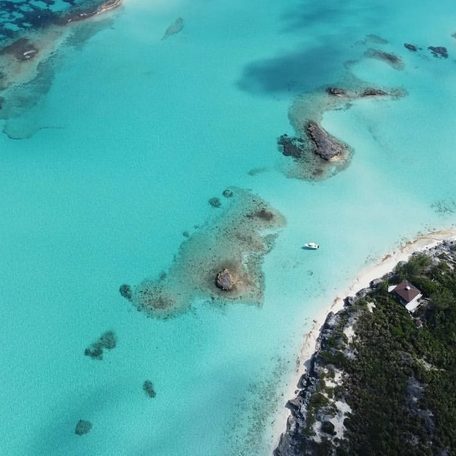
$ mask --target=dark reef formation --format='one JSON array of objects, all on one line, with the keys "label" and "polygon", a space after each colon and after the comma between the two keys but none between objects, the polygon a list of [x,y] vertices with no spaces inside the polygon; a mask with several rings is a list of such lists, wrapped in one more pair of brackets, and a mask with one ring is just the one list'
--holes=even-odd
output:
[{"label": "dark reef formation", "polygon": [[217,197],[213,197],[208,200],[210,201],[208,201],[211,206],[215,208],[220,208],[222,204],[220,199]]},{"label": "dark reef formation", "polygon": [[143,390],[146,394],[147,396],[151,398],[155,398],[156,396],[156,392],[154,388],[153,384],[150,380],[146,380],[143,384]]},{"label": "dark reef formation", "polygon": [[104,350],[111,350],[115,348],[117,343],[117,339],[113,331],[107,331],[101,335],[99,339],[86,348],[84,352],[84,355],[88,356],[93,359],[99,360],[103,359]]},{"label": "dark reef formation", "polygon": [[442,46],[429,46],[428,48],[431,52],[434,57],[439,58],[448,58],[448,49]]},{"label": "dark reef formation", "polygon": [[313,121],[308,121],[305,126],[305,130],[308,138],[311,143],[312,152],[324,160],[329,161],[344,156],[347,151],[347,146],[328,133],[328,132],[317,123]]},{"label": "dark reef formation", "polygon": [[132,299],[132,291],[131,286],[127,284],[124,284],[119,287],[119,291],[122,296],[127,299],[130,300]]},{"label": "dark reef formation", "polygon": [[410,51],[415,52],[419,51],[418,50],[418,47],[412,44],[408,43],[404,43],[404,47]]},{"label": "dark reef formation", "polygon": [[[373,280],[368,287],[345,299],[343,309],[335,314],[330,312],[321,328],[314,353],[305,372],[299,380],[297,396],[286,404],[290,412],[286,430],[274,452],[274,456],[319,456],[400,454],[406,456],[414,456],[418,454],[445,455],[453,454],[456,447],[455,427],[456,415],[447,402],[456,394],[453,380],[456,370],[454,341],[449,328],[454,328],[456,321],[456,242],[445,241],[423,253],[415,253],[408,262],[399,262],[394,270],[380,279]],[[390,292],[390,286],[407,279],[419,287],[423,295],[420,306],[412,315]]]},{"label": "dark reef formation", "polygon": [[230,303],[240,301],[247,304],[262,305],[264,289],[264,278],[261,268],[264,257],[272,248],[279,229],[285,224],[284,217],[257,196],[245,190],[228,188],[230,197],[220,210],[216,211],[210,220],[184,240],[166,274],[160,274],[157,279],[150,279],[128,289],[128,293],[123,293],[137,308],[156,318],[169,318],[191,309],[193,302],[202,300],[213,305],[226,305]]},{"label": "dark reef formation", "polygon": [[91,431],[92,427],[92,423],[89,421],[80,419],[76,425],[75,430],[75,434],[80,436],[83,435],[87,434]]}]

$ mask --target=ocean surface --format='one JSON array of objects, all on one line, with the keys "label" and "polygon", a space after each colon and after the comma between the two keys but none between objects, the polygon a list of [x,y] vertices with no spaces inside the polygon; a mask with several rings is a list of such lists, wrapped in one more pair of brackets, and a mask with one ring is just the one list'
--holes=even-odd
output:
[{"label": "ocean surface", "polygon": [[[418,232],[456,224],[456,81],[456,3],[443,0],[435,7],[422,0],[413,2],[276,0],[268,2],[235,0],[126,0],[121,7],[102,18],[77,25],[47,61],[34,81],[19,86],[8,101],[19,108],[0,122],[0,184],[0,274],[2,285],[0,302],[1,428],[0,454],[11,456],[46,455],[263,456],[271,454],[276,440],[272,428],[277,412],[286,402],[283,392],[305,335],[315,317],[361,269]],[[251,190],[287,218],[270,252],[263,258],[264,298],[260,306],[237,301],[221,306],[196,298],[187,311],[163,321],[140,312],[118,292],[120,284],[136,284],[165,272],[176,260],[181,244],[199,230],[209,230],[230,202],[220,194],[228,186]],[[353,148],[353,157],[348,167],[326,180],[312,181],[290,178],[285,170],[291,162],[278,151],[277,138],[284,133],[295,135],[288,113],[293,104],[328,86],[356,79],[371,85],[406,90],[402,99],[357,99],[347,108],[323,112],[323,127]],[[84,350],[109,329],[117,335],[117,345],[99,360],[84,356]],[[371,47],[402,57],[403,70],[363,54]],[[93,428],[84,436],[74,434],[79,419],[91,421]],[[184,28],[163,40],[165,30],[181,16]],[[446,46],[449,58],[435,58],[427,46]],[[157,397],[149,398],[143,391],[143,381],[152,380]],[[320,242],[320,251],[306,251],[301,248],[308,241]],[[223,207],[213,208],[207,200],[219,196]],[[423,49],[412,53],[402,44],[411,42]],[[11,16],[0,16],[4,26]],[[46,27],[33,33],[46,34]]]}]

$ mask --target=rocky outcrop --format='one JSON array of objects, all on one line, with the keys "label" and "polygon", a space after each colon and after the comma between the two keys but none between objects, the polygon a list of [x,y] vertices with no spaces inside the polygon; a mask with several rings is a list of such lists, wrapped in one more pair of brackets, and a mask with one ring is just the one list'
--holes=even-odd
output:
[{"label": "rocky outcrop", "polygon": [[327,131],[316,122],[312,121],[308,121],[306,124],[305,129],[307,135],[312,145],[312,152],[327,162],[341,156],[343,156],[347,149],[347,146],[328,133]]},{"label": "rocky outcrop", "polygon": [[228,291],[232,291],[235,287],[235,280],[234,276],[229,269],[225,268],[225,269],[219,272],[216,276],[215,284],[219,289],[226,292]]},{"label": "rocky outcrop", "polygon": [[320,355],[320,351],[326,349],[340,318],[337,314],[330,312],[327,317],[322,327],[316,344],[317,349],[311,358],[308,369],[301,377],[298,383],[299,392],[295,398],[287,402],[286,406],[290,411],[290,415],[287,421],[287,429],[285,433],[281,435],[280,441],[278,446],[274,452],[274,456],[292,456],[317,455],[317,448],[313,439],[305,432],[308,426],[308,410],[312,396],[318,391],[322,373],[325,368],[325,362]]}]

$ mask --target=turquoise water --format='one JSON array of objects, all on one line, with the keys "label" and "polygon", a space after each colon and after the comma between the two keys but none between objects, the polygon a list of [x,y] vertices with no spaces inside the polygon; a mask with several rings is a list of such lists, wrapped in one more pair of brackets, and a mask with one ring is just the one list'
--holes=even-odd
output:
[{"label": "turquoise water", "polygon": [[[173,2],[130,0],[81,45],[64,46],[47,68],[50,85],[36,105],[8,124],[36,132],[29,139],[15,140],[0,135],[1,257],[0,357],[2,372],[0,419],[4,430],[0,453],[7,455],[271,455],[273,412],[287,400],[280,394],[312,319],[362,267],[417,231],[454,225],[455,171],[454,137],[456,94],[454,79],[456,48],[453,1],[441,2],[437,11],[421,0],[411,7],[375,1],[330,2],[288,1],[262,2],[179,0]],[[169,268],[183,240],[182,232],[209,221],[216,210],[206,202],[229,185],[252,189],[288,219],[271,252],[264,258],[265,298],[261,307],[237,303],[221,308],[195,302],[192,311],[166,322],[147,318],[118,294],[121,283],[138,283]],[[351,166],[330,179],[316,183],[286,178],[281,171],[286,159],[277,151],[276,138],[283,133],[293,134],[287,110],[300,94],[345,79],[348,59],[356,61],[349,68],[357,77],[376,85],[406,88],[409,95],[399,100],[361,100],[347,110],[326,112],[322,125],[355,148]],[[84,348],[109,329],[115,331],[119,343],[99,361],[83,356]],[[368,46],[401,55],[406,67],[400,72],[380,61],[361,58]],[[402,46],[404,42],[448,47],[449,59],[436,59],[425,50],[413,55]],[[179,16],[186,22],[183,31],[162,42],[163,31]],[[90,434],[78,437],[73,431],[79,418],[93,422]],[[150,400],[141,389],[145,379],[152,379],[158,396]],[[300,247],[310,239],[323,245],[319,252],[305,252]],[[368,33],[383,37],[389,44],[361,43]],[[446,214],[435,210],[436,201],[448,208]]]}]

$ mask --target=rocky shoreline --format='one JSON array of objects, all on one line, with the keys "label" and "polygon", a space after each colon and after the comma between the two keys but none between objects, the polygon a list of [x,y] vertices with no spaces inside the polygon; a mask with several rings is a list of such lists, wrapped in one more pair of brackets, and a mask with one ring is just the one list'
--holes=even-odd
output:
[{"label": "rocky shoreline", "polygon": [[[368,301],[370,296],[387,283],[397,281],[396,272],[392,271],[382,277],[371,281],[369,286],[360,290],[353,296],[348,296],[344,299],[343,308],[337,312],[329,312],[317,338],[315,351],[308,362],[308,367],[299,380],[295,397],[287,402],[286,406],[290,411],[285,432],[280,437],[280,441],[274,452],[274,456],[331,455],[336,454],[336,450],[343,440],[345,428],[344,419],[350,415],[351,409],[344,399],[344,380],[348,374],[336,366],[335,360],[342,355],[348,359],[356,359],[356,354],[350,343],[356,336],[354,325],[362,315],[372,311],[374,304],[363,306],[356,304]],[[411,260],[419,254],[425,254],[433,265],[444,262],[454,269],[456,265],[456,240],[445,240],[423,251],[417,251],[412,254]],[[320,403],[315,397],[325,395],[329,388],[339,389],[335,395]],[[398,263],[397,268],[407,263],[403,261]],[[327,446],[322,454],[322,442]],[[415,324],[420,324],[419,318],[415,318]]]}]

